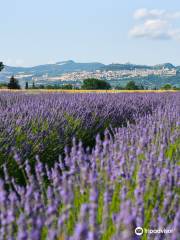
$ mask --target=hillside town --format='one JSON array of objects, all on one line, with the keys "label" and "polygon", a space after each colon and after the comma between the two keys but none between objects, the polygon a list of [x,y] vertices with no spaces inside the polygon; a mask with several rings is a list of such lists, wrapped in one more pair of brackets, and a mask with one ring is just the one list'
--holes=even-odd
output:
[{"label": "hillside town", "polygon": [[[109,71],[105,71],[97,70],[93,72],[83,71],[78,71],[69,73],[65,73],[61,75],[57,76],[49,76],[48,74],[44,74],[43,76],[36,77],[32,76],[32,80],[36,82],[41,81],[82,81],[87,78],[94,78],[106,80],[118,80],[123,78],[126,79],[130,79],[136,77],[146,77],[151,75],[160,76],[176,76],[178,70],[174,69],[162,68],[164,69],[141,69],[129,70]],[[16,75],[16,77],[20,79],[26,77],[22,74],[20,75]]]}]

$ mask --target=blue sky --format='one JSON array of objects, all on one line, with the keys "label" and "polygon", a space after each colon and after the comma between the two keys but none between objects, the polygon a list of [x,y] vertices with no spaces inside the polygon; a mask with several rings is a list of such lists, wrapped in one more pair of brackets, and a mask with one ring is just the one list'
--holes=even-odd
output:
[{"label": "blue sky", "polygon": [[0,0],[0,60],[9,65],[17,65],[28,66],[72,59],[79,62],[86,62],[97,61],[105,63],[119,62],[120,63],[130,62],[140,64],[154,64],[166,62],[171,62],[180,66],[180,0],[175,0],[171,1],[167,0],[71,0]]}]

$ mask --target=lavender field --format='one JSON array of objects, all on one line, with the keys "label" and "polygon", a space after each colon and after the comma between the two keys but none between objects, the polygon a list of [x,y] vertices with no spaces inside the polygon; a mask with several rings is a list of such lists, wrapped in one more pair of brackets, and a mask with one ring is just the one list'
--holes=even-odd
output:
[{"label": "lavender field", "polygon": [[[0,97],[0,240],[110,240],[127,240],[150,239],[161,240],[165,239],[180,240],[180,93],[116,93],[112,94],[102,93],[84,93],[80,94],[50,93],[30,94],[1,92]],[[143,227],[143,235],[134,234],[136,227]],[[154,232],[161,229],[163,232]]]}]

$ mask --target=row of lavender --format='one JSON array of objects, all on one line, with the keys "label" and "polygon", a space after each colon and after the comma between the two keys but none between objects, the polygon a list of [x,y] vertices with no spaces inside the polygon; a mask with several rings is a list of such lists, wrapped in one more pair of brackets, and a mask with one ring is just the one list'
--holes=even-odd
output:
[{"label": "row of lavender", "polygon": [[[32,168],[34,164],[34,155],[41,155],[41,161],[51,166],[57,161],[60,154],[64,154],[64,146],[71,147],[73,137],[83,142],[83,146],[92,148],[95,144],[95,138],[98,133],[103,137],[104,130],[108,128],[120,127],[127,124],[127,121],[135,124],[137,115],[141,116],[154,111],[158,106],[164,108],[167,102],[172,100],[174,95],[171,96],[151,94],[131,94],[53,94],[40,94],[34,95],[6,93],[0,93],[0,166],[4,163],[4,159],[6,159],[9,174],[15,177],[20,183],[24,182],[23,174],[21,174],[14,159],[14,155],[24,160],[29,159]],[[0,175],[3,174],[0,168]]]},{"label": "row of lavender", "polygon": [[[133,124],[127,123],[126,127],[117,128],[113,130],[114,134],[106,132],[103,142],[98,135],[96,139],[96,144],[91,153],[85,150],[82,144],[77,145],[75,140],[70,152],[66,150],[65,158],[60,157],[53,167],[49,168],[47,164],[41,164],[41,153],[34,157],[35,165],[35,174],[30,161],[16,153],[14,159],[26,182],[26,186],[19,185],[9,173],[8,164],[3,164],[4,177],[0,182],[0,239],[16,239],[20,240],[27,239],[41,240],[49,239],[67,240],[104,239],[122,240],[141,239],[134,235],[134,230],[137,226],[149,229],[169,229],[173,231],[167,235],[162,234],[152,235],[143,234],[142,239],[169,239],[176,240],[180,239],[180,210],[179,206],[180,196],[180,167],[178,147],[180,146],[180,124],[179,120],[180,112],[180,94],[140,95],[92,95],[65,95],[11,96],[1,96],[1,115],[8,121],[7,128],[14,126],[19,126],[27,129],[31,122],[29,119],[40,117],[48,120],[49,128],[53,125],[59,126],[56,121],[60,119],[60,115],[78,116],[80,120],[86,116],[87,125],[90,129],[88,111],[93,109],[98,116],[107,116],[111,121],[111,125],[118,126],[118,121],[122,120],[121,111],[128,112],[131,108],[131,119],[127,118]],[[1,120],[1,128],[7,121]],[[123,106],[123,110],[118,109]],[[43,105],[48,111],[44,110]]]}]

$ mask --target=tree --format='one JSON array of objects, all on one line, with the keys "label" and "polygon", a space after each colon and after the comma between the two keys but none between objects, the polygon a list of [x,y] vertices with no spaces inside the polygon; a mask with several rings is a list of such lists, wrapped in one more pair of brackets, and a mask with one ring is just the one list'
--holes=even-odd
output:
[{"label": "tree", "polygon": [[138,87],[139,90],[145,90],[145,88],[141,83]]},{"label": "tree", "polygon": [[139,88],[135,83],[134,81],[131,81],[127,83],[125,89],[130,90],[138,90]]},{"label": "tree", "polygon": [[71,84],[66,84],[62,86],[62,89],[68,90],[72,90],[73,89],[73,85]]},{"label": "tree", "polygon": [[3,63],[1,61],[0,63],[0,71],[2,71],[4,67]]},{"label": "tree", "polygon": [[124,90],[124,87],[120,86],[122,85],[118,85],[114,88],[117,90]]},{"label": "tree", "polygon": [[34,90],[35,88],[35,82],[33,80],[32,87]]},{"label": "tree", "polygon": [[171,84],[166,84],[160,89],[164,90],[168,90],[172,89],[172,88]]},{"label": "tree", "polygon": [[10,82],[8,84],[8,88],[11,89],[20,89],[21,88],[17,79],[16,78],[15,79],[13,75],[10,79]]},{"label": "tree", "polygon": [[82,89],[91,90],[95,90],[97,89],[102,90],[106,89],[105,90],[111,89],[111,85],[107,82],[106,81],[93,78],[88,78],[90,79],[85,79],[83,82]]},{"label": "tree", "polygon": [[28,89],[29,87],[28,82],[26,82],[25,87],[25,89]]},{"label": "tree", "polygon": [[180,90],[180,87],[175,86],[174,85],[173,90]]}]

